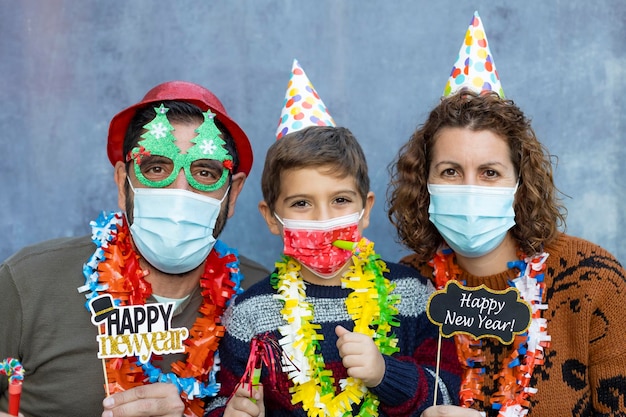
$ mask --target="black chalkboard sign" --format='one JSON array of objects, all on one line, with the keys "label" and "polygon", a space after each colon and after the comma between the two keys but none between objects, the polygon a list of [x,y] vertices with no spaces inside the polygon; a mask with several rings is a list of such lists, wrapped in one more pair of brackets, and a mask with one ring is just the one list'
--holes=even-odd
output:
[{"label": "black chalkboard sign", "polygon": [[429,319],[435,324],[440,326],[442,335],[448,337],[458,333],[468,334],[478,339],[488,337],[495,337],[505,344],[512,343],[514,336],[524,332],[529,328],[531,320],[531,306],[519,297],[519,292],[515,288],[499,291],[492,290],[482,285],[478,287],[465,287],[457,281],[452,280],[447,283],[445,288],[432,294],[428,301],[427,312]]}]

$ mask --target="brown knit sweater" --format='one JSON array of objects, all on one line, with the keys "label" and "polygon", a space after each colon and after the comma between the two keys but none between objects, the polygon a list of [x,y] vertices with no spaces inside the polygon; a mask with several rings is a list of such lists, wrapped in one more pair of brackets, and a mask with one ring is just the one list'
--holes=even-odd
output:
[{"label": "brown knit sweater", "polygon": [[[584,240],[561,234],[555,242],[545,249],[549,254],[545,279],[546,283],[548,310],[543,313],[548,322],[548,332],[551,336],[551,346],[546,351],[546,365],[535,367],[532,384],[539,391],[532,398],[529,416],[537,417],[574,416],[626,416],[626,271],[612,255],[600,247]],[[489,339],[483,339],[486,378],[483,391],[487,397],[496,391],[497,380],[493,380],[505,356],[510,354],[510,347]],[[499,274],[483,277],[474,276],[463,272],[460,278],[470,287],[484,284],[492,289],[501,290],[508,288],[507,280],[516,276],[518,270],[506,270]],[[418,263],[411,254],[401,261],[420,269],[425,276],[432,276],[433,269],[426,264]],[[488,416],[498,414],[485,405]]]}]

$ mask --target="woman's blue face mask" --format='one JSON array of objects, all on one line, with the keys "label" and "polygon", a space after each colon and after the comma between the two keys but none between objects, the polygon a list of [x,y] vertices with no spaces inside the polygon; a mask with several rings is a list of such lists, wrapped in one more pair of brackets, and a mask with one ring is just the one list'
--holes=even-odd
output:
[{"label": "woman's blue face mask", "polygon": [[515,225],[515,214],[513,206],[515,194],[517,187],[496,187],[465,185],[444,185],[428,184],[428,190],[430,194],[430,204],[429,208],[430,220],[435,226],[446,242],[455,252],[466,257],[479,257],[487,254],[500,245],[509,229]]}]

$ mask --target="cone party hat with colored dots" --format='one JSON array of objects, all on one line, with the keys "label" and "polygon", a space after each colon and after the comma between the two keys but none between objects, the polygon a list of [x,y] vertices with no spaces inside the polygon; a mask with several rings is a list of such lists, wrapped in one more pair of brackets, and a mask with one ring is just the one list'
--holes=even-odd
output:
[{"label": "cone party hat with colored dots", "polygon": [[472,91],[480,94],[485,92],[492,91],[496,92],[502,98],[504,98],[504,94],[482,22],[478,12],[476,11],[468,28],[463,42],[447,83],[444,89],[443,96],[447,97],[463,89]]},{"label": "cone party hat with colored dots", "polygon": [[287,88],[283,107],[276,134],[277,140],[289,133],[302,129],[309,126],[336,126],[332,117],[299,63],[294,59],[291,72],[291,76]]}]

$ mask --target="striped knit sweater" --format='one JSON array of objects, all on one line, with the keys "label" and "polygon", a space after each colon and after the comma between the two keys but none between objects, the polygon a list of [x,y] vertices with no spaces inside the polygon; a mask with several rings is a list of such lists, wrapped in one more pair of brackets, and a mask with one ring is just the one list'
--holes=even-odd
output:
[{"label": "striped knit sweater", "polygon": [[[419,416],[424,409],[433,404],[435,376],[438,328],[428,321],[425,309],[428,298],[433,289],[432,285],[414,269],[396,264],[386,263],[390,271],[385,276],[397,286],[393,292],[401,297],[398,318],[400,326],[394,329],[400,351],[391,357],[385,356],[386,371],[382,383],[370,390],[378,396],[381,404],[379,410],[381,416]],[[271,287],[269,277],[239,295],[225,313],[224,320],[227,332],[220,344],[221,370],[217,376],[222,385],[221,396],[208,401],[206,416],[214,417],[223,414],[225,404],[244,372],[249,353],[249,343],[254,335],[270,331],[279,339],[278,327],[285,324],[281,314],[282,302],[273,298],[276,291]],[[337,325],[341,325],[351,331],[354,325],[346,310],[344,300],[351,291],[337,286],[319,286],[306,283],[307,301],[314,305],[314,322],[320,324],[324,340],[320,342],[323,356],[336,381],[347,377],[346,370],[342,365],[336,346],[337,337],[334,330]],[[271,387],[265,371],[261,380],[264,386],[264,402],[267,416],[307,416],[300,404],[292,405],[288,387],[292,385],[284,373],[279,374],[277,387]],[[439,376],[438,403],[453,403],[460,384],[460,370],[452,342],[444,338],[442,348],[442,361]]]},{"label": "striped knit sweater", "polygon": [[[626,416],[626,313],[626,274],[624,269],[612,255],[598,246],[584,240],[561,234],[554,243],[544,250],[550,254],[547,260],[546,281],[548,310],[543,314],[549,324],[547,330],[551,337],[551,347],[546,350],[546,364],[535,367],[531,386],[538,388],[538,392],[533,398],[528,417],[589,416]],[[510,348],[490,339],[484,343],[486,377],[483,392],[488,396],[496,390],[492,376],[497,374],[504,358],[511,353]],[[517,270],[510,270],[492,276],[478,277],[463,273],[459,279],[466,281],[468,286],[477,286],[483,284],[493,289],[502,290],[508,287],[507,280],[515,276]],[[410,255],[401,261],[418,267],[425,276],[432,276],[432,268],[424,264],[417,264]],[[487,407],[488,415],[493,416],[498,414]]]}]

